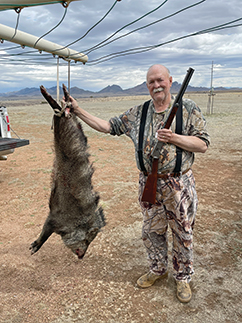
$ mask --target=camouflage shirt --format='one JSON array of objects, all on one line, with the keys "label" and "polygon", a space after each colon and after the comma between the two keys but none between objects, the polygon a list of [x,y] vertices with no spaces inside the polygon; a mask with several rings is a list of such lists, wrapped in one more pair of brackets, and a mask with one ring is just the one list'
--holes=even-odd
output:
[{"label": "camouflage shirt", "polygon": [[[139,105],[132,108],[118,117],[111,118],[110,121],[111,127],[110,134],[119,136],[125,134],[132,139],[135,147],[135,151],[137,167],[141,170],[137,153],[140,123],[143,105]],[[168,109],[162,112],[156,112],[154,107],[153,100],[151,100],[148,109],[144,132],[143,151],[143,158],[145,167],[147,172],[151,172],[152,162],[150,155],[157,140],[155,137],[157,131],[161,126],[161,121],[165,122],[169,114],[173,101],[173,99]],[[182,134],[188,136],[195,136],[203,140],[208,146],[210,142],[209,134],[206,129],[206,122],[199,107],[191,100],[187,99],[183,99],[183,121]],[[172,144],[166,143],[161,149],[158,168],[158,173],[172,173],[175,167],[176,161],[176,146]],[[185,171],[191,167],[194,161],[194,153],[183,150],[182,155],[182,163],[181,170]],[[170,129],[175,132],[176,123],[174,119]]]}]

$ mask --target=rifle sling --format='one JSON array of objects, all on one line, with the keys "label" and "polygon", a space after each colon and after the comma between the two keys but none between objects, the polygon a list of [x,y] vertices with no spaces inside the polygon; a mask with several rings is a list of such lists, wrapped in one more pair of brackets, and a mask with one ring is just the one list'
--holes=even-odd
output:
[{"label": "rifle sling", "polygon": [[[182,100],[180,100],[179,105],[179,107],[177,111],[176,118],[176,128],[175,133],[180,134],[182,134],[182,130],[183,114],[182,104]],[[178,174],[181,172],[182,156],[182,151],[183,151],[180,147],[176,146],[176,164],[173,172],[176,174]]]},{"label": "rifle sling", "polygon": [[140,166],[142,172],[146,172],[146,169],[144,165],[143,156],[143,145],[144,133],[145,125],[147,114],[147,113],[149,106],[151,100],[144,102],[144,104],[142,109],[141,122],[140,120],[139,136],[138,149],[137,154],[138,152],[138,158]]}]

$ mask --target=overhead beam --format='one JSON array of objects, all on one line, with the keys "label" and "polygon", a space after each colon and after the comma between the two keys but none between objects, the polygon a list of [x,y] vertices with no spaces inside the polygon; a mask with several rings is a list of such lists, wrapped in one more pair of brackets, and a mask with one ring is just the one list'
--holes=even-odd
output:
[{"label": "overhead beam", "polygon": [[61,3],[65,6],[67,6],[70,2],[75,1],[79,1],[77,0],[69,0],[65,1],[61,0],[1,0],[0,3],[0,12],[1,10],[16,9],[21,9],[25,7],[43,5],[50,4]]},{"label": "overhead beam", "polygon": [[65,46],[59,45],[54,43],[40,38],[27,33],[16,30],[13,28],[0,24],[0,39],[10,41],[19,45],[34,48],[40,51],[44,51],[63,58],[70,60],[79,61],[85,63],[88,61],[87,55],[83,54],[71,49],[67,48],[62,48]]}]

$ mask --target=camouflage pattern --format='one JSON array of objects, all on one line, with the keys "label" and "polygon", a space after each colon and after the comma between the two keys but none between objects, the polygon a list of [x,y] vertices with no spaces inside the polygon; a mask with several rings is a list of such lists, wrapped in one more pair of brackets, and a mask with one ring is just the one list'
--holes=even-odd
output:
[{"label": "camouflage pattern", "polygon": [[[167,270],[168,259],[167,252],[168,247],[167,234],[168,225],[170,226],[173,238],[173,246],[172,250],[174,277],[177,280],[183,280],[190,282],[193,272],[193,229],[198,202],[192,170],[190,170],[180,177],[173,177],[169,176],[166,180],[159,178],[157,184],[156,204],[142,203],[141,198],[147,178],[141,171],[139,181],[139,199],[143,215],[143,225],[142,236],[148,255],[151,271],[159,275],[164,274]],[[134,143],[137,167],[141,170],[137,153],[140,122],[143,105],[139,105],[132,108],[118,117],[110,119],[111,128],[110,135],[120,135],[125,134],[131,138]],[[150,157],[152,150],[156,142],[155,134],[161,126],[161,122],[165,122],[170,112],[173,100],[167,110],[157,113],[155,110],[153,101],[151,100],[148,109],[144,133],[143,150],[143,154],[144,164],[147,172],[151,172],[152,165],[152,161]],[[210,143],[209,135],[206,129],[206,122],[198,106],[192,101],[187,99],[183,99],[183,122],[182,135],[195,136],[204,141],[208,146]],[[176,146],[168,143],[164,145],[161,149],[158,167],[158,173],[165,174],[172,173],[175,167],[176,161]],[[194,153],[183,150],[181,171],[184,172],[191,168],[194,161]],[[176,121],[175,118],[171,126],[171,130],[175,133]]]},{"label": "camouflage pattern", "polygon": [[176,280],[185,280],[190,283],[191,276],[194,272],[193,267],[193,230],[198,201],[195,186],[195,182],[192,171],[192,169],[180,177],[170,177],[166,180],[158,179],[157,186],[157,192],[156,197],[157,201],[155,205],[141,201],[142,194],[144,189],[147,177],[142,173],[140,173],[139,184],[139,200],[143,215],[143,221],[142,238],[147,251],[151,271],[159,275],[163,274],[167,271],[168,259],[167,252],[168,246],[167,233],[168,225],[170,226],[173,239],[172,255],[173,265],[173,275]]},{"label": "camouflage pattern", "polygon": [[[125,134],[131,138],[134,143],[137,167],[141,170],[139,163],[137,151],[138,147],[138,141],[140,122],[143,104],[132,108],[118,117],[110,118],[111,130],[110,134],[115,135],[120,135]],[[156,113],[153,102],[151,99],[147,115],[144,134],[143,151],[144,164],[147,172],[151,171],[152,162],[150,158],[150,155],[157,140],[155,137],[156,132],[161,126],[161,122],[166,120],[169,114],[173,101],[173,99],[168,109],[163,112]],[[183,102],[183,128],[182,133],[183,135],[196,136],[205,141],[208,146],[210,141],[206,128],[206,122],[199,108],[192,100],[184,99]],[[162,147],[158,167],[158,173],[170,173],[174,171],[176,160],[176,146],[171,144],[166,144]],[[192,167],[194,160],[194,153],[186,151],[183,151],[182,156],[182,172]],[[174,120],[171,127],[172,131],[175,132],[176,121]]]}]

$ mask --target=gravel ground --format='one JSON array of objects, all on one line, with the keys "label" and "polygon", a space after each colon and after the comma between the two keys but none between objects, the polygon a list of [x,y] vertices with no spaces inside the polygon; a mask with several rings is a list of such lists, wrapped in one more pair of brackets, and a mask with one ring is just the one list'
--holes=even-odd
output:
[{"label": "gravel ground", "polygon": [[[39,252],[31,257],[29,247],[39,234],[48,212],[48,202],[50,191],[50,176],[53,162],[52,145],[53,136],[51,130],[52,111],[48,105],[38,100],[13,102],[0,102],[7,105],[12,127],[20,137],[30,140],[30,145],[16,149],[7,161],[1,161],[0,175],[1,191],[0,211],[0,322],[9,323],[34,323],[38,322],[61,323],[125,323],[195,322],[212,323],[233,323],[242,321],[241,307],[239,303],[242,288],[241,279],[242,264],[241,259],[241,233],[242,229],[241,196],[242,168],[241,161],[241,101],[242,93],[217,93],[214,99],[214,114],[206,116],[212,141],[211,146],[205,155],[198,154],[193,168],[200,202],[194,232],[195,274],[191,284],[193,297],[189,304],[181,304],[177,299],[175,293],[175,284],[171,275],[171,265],[168,279],[158,282],[146,291],[136,287],[136,279],[148,269],[145,252],[141,238],[142,217],[137,201],[138,172],[135,165],[132,142],[126,137],[114,138],[107,135],[98,134],[84,126],[90,147],[91,158],[95,165],[94,182],[95,190],[99,191],[108,224],[91,244],[83,260],[78,260],[64,245],[58,235],[52,235]],[[80,104],[92,113],[107,119],[124,111],[134,105],[144,101],[147,97],[126,97],[122,98],[87,99],[79,100]],[[187,96],[197,102],[205,114],[208,98],[206,94],[187,94]]]}]

